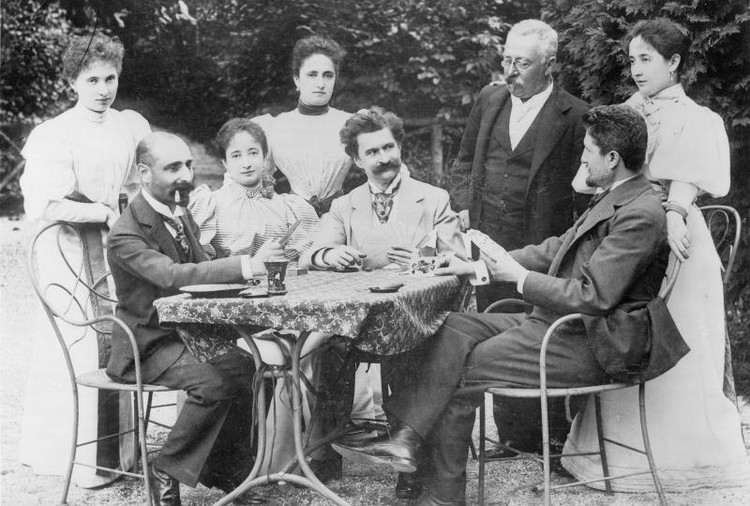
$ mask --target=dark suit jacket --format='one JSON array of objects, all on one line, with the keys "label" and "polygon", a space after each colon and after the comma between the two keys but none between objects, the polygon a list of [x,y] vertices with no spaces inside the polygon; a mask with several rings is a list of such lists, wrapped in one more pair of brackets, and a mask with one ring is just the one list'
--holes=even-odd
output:
[{"label": "dark suit jacket", "polygon": [[[540,123],[536,139],[525,196],[524,223],[524,234],[525,244],[536,244],[551,236],[560,234],[573,224],[575,201],[571,183],[579,166],[585,132],[581,117],[590,106],[554,85],[552,93],[537,119]],[[459,155],[449,171],[450,192],[454,209],[459,210],[468,209],[472,227],[476,228],[481,218],[486,156],[492,130],[501,110],[511,95],[505,85],[489,85],[482,89],[470,113],[460,147]]]},{"label": "dark suit jacket", "polygon": [[[564,314],[584,313],[587,327],[580,322],[572,323],[560,331],[580,334],[587,331],[590,344],[602,367],[615,379],[622,380],[649,367],[649,361],[660,361],[657,368],[661,373],[671,367],[687,352],[687,348],[663,305],[652,306],[654,315],[644,310],[657,296],[665,273],[669,251],[667,241],[666,220],[660,198],[643,175],[639,175],[614,189],[589,211],[584,214],[563,236],[550,238],[539,245],[531,246],[510,252],[514,258],[531,271],[523,284],[523,299],[535,305],[530,318],[539,318],[550,323]],[[652,339],[658,339],[659,343],[653,345]],[[627,321],[627,325],[617,326]]]},{"label": "dark suit jacket", "polygon": [[[142,379],[146,382],[153,380],[174,363],[185,347],[173,329],[161,326],[153,304],[154,299],[177,294],[179,287],[194,284],[244,282],[239,256],[209,261],[198,240],[199,228],[188,212],[184,217],[185,231],[191,250],[191,263],[180,263],[176,245],[159,215],[139,193],[125,210],[110,232],[108,240],[108,261],[116,287],[118,301],[116,315],[124,321],[134,334],[138,345],[142,367]],[[106,372],[115,380],[130,382],[134,381],[134,358],[130,343],[124,332],[115,327],[112,337],[112,352]]]}]

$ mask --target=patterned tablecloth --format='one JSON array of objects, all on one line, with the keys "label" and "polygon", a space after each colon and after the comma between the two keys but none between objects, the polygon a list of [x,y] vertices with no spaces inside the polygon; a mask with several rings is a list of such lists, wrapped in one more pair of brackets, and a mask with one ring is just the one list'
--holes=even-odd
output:
[{"label": "patterned tablecloth", "polygon": [[[370,272],[362,271],[347,273],[313,271],[306,275],[286,277],[287,295],[264,298],[197,298],[184,294],[159,299],[154,301],[161,323],[192,326],[196,324],[227,325],[255,325],[278,329],[308,330],[340,335],[353,340],[352,344],[362,351],[385,355],[400,353],[414,347],[437,330],[450,312],[458,309],[460,284],[457,277],[422,277],[402,276],[395,272],[382,270]],[[371,293],[369,287],[390,285],[399,282],[406,284],[396,293]],[[200,344],[205,354],[210,354],[211,342],[205,342]],[[220,344],[220,336],[215,343],[217,347],[226,347],[226,341]]]}]

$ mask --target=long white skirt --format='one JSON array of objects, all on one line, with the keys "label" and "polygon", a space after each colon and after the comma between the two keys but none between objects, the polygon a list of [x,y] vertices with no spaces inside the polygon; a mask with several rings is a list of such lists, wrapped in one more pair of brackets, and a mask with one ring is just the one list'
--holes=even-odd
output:
[{"label": "long white skirt", "polygon": [[[737,408],[724,394],[725,315],[720,263],[700,209],[692,206],[686,223],[691,237],[690,257],[683,265],[667,305],[690,351],[673,369],[646,384],[646,410],[650,440],[662,483],[666,491],[684,491],[704,487],[750,486],[750,463],[743,442]],[[625,390],[603,393],[601,397],[605,437],[642,449],[637,391],[635,387]],[[598,451],[593,399],[589,399],[585,407],[576,417],[564,449],[564,453]],[[611,475],[648,469],[647,457],[605,442]],[[586,480],[602,477],[599,456],[563,458],[563,464],[577,479]],[[636,491],[653,490],[653,483],[649,474],[612,481],[613,489],[617,491]],[[595,488],[604,489],[603,481],[590,485]]]}]

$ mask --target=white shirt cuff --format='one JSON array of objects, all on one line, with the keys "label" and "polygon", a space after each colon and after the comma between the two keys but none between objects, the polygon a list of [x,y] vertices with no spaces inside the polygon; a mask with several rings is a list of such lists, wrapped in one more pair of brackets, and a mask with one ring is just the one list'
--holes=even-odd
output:
[{"label": "white shirt cuff", "polygon": [[254,274],[252,269],[250,255],[242,255],[240,258],[241,265],[242,275],[245,280],[248,280],[252,278]]},{"label": "white shirt cuff", "polygon": [[482,261],[472,262],[474,269],[474,277],[469,280],[473,286],[481,286],[490,284],[490,278],[488,270],[486,264]]},{"label": "white shirt cuff", "polygon": [[524,269],[519,278],[517,282],[516,288],[519,294],[523,295],[523,287],[525,280],[530,272],[528,270]]}]

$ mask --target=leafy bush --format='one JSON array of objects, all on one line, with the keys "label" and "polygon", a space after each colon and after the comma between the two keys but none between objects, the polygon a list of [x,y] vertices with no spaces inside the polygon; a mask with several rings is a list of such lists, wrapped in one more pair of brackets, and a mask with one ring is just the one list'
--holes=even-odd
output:
[{"label": "leafy bush", "polygon": [[36,0],[5,0],[2,4],[2,29],[0,57],[2,62],[2,72],[0,72],[0,122],[5,123],[20,120],[38,120],[48,114],[65,96],[65,86],[60,78],[61,70],[61,55],[70,26],[65,17],[65,12],[56,4],[43,3]]}]

